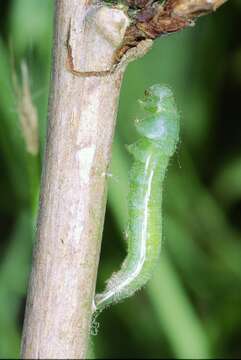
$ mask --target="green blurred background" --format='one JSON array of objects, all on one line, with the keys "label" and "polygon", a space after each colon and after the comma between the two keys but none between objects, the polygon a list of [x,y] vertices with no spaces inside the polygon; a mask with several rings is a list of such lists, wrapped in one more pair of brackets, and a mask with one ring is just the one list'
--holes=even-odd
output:
[{"label": "green blurred background", "polygon": [[[126,220],[126,196],[128,189],[128,170],[131,160],[124,146],[136,138],[133,122],[138,113],[137,99],[141,97],[146,87],[158,82],[170,85],[175,93],[181,115],[181,139],[178,150],[170,165],[164,192],[163,250],[156,273],[148,286],[131,298],[103,312],[98,320],[100,324],[98,335],[91,338],[96,358],[241,358],[241,115],[241,0],[231,0],[215,14],[201,18],[196,27],[158,40],[149,54],[129,66],[125,76],[120,101],[117,130],[113,149],[112,176],[109,180],[109,194],[98,282],[98,289],[103,288],[104,282],[119,266],[125,255],[123,236]],[[0,233],[1,237],[0,268],[0,358],[15,358],[19,356],[19,348],[35,227],[35,220],[40,174],[45,138],[52,40],[53,0],[0,0]],[[27,152],[20,124],[21,86],[21,61],[27,63],[32,100],[38,113],[40,144],[39,155],[32,155]]]}]

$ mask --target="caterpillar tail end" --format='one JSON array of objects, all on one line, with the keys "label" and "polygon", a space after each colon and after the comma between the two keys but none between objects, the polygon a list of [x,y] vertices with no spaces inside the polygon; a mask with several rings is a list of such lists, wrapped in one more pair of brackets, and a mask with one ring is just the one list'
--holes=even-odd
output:
[{"label": "caterpillar tail end", "polygon": [[92,311],[93,315],[97,310],[97,307],[96,302],[94,297],[92,304]]}]

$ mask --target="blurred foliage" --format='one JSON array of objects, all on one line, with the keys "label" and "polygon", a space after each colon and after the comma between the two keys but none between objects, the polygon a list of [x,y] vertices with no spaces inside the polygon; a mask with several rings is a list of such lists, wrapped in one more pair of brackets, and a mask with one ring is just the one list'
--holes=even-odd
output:
[{"label": "blurred foliage", "polygon": [[[199,20],[196,27],[188,29],[180,33],[157,40],[152,51],[143,58],[130,65],[125,75],[121,96],[116,136],[113,149],[112,176],[109,181],[109,198],[106,218],[98,284],[99,289],[114,270],[118,268],[125,254],[123,236],[126,220],[126,197],[128,189],[128,170],[131,160],[124,147],[136,138],[133,121],[138,114],[137,98],[141,98],[146,87],[158,82],[170,85],[175,93],[182,118],[182,134],[178,151],[171,164],[165,184],[164,201],[164,238],[162,255],[155,276],[148,286],[130,299],[109,309],[101,314],[98,336],[92,337],[96,358],[241,358],[240,338],[241,334],[241,194],[241,110],[239,101],[241,96],[241,39],[240,34],[241,0],[231,0],[214,14]],[[1,252],[0,257],[0,358],[18,358],[28,276],[30,271],[31,255],[35,225],[35,209],[34,204],[38,191],[39,168],[42,161],[46,130],[47,107],[50,72],[53,14],[53,0],[0,0],[0,7],[0,213]],[[31,79],[30,84],[33,101],[38,111],[41,152],[40,157],[27,154],[17,111],[17,101],[12,82],[13,62],[20,82],[20,65],[23,58],[27,63]]]}]

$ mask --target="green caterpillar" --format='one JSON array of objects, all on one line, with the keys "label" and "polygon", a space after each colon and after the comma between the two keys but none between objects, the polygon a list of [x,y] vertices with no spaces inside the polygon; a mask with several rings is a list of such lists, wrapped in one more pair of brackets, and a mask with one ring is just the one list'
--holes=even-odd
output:
[{"label": "green caterpillar", "polygon": [[128,197],[128,224],[127,228],[128,248],[128,254],[121,267],[119,272],[113,274],[108,282],[104,292],[96,295],[94,303],[94,311],[99,312],[108,306],[132,295],[146,283],[152,275],[158,260],[161,248],[162,232],[162,186],[169,160],[175,151],[179,135],[179,114],[177,110],[172,92],[168,87],[158,85],[154,85],[146,91],[144,100],[140,102],[146,114],[142,119],[136,121],[135,125],[138,133],[142,136],[138,141],[133,144],[128,146],[128,150],[133,156],[135,160],[130,171],[130,187]]}]

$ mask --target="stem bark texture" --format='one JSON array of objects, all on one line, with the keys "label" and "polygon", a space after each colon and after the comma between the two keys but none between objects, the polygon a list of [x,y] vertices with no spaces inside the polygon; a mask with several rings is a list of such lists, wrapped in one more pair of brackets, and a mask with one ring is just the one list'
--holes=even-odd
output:
[{"label": "stem bark texture", "polygon": [[[41,189],[41,198],[37,229],[37,240],[34,251],[33,264],[29,287],[23,333],[21,354],[22,358],[47,359],[85,358],[87,349],[100,248],[106,202],[106,176],[110,160],[119,94],[122,79],[123,67],[111,74],[102,74],[98,72],[109,68],[113,54],[119,44],[127,26],[127,19],[122,11],[104,8],[104,16],[107,20],[110,31],[116,30],[114,41],[106,36],[106,29],[100,9],[83,0],[57,0],[56,4],[54,46],[53,52],[52,88],[50,94],[48,133]],[[102,68],[96,67],[99,62]],[[116,12],[111,16],[111,11]]]}]

